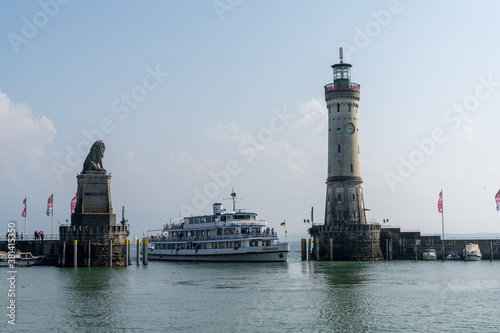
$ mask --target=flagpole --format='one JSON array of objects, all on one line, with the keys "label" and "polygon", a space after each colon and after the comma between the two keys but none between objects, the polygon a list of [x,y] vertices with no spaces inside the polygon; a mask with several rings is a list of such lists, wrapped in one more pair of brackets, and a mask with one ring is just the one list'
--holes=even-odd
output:
[{"label": "flagpole", "polygon": [[[54,236],[54,208],[53,210],[54,205],[52,202],[53,207],[52,205],[52,239]],[[53,194],[52,195],[53,197]],[[53,201],[54,203],[54,200]]]},{"label": "flagpole", "polygon": [[442,194],[443,190],[441,190],[442,209],[442,257],[443,262],[445,259],[445,251],[444,228],[444,203],[443,196]]},{"label": "flagpole", "polygon": [[27,237],[27,195],[25,195],[26,204],[25,205],[26,212],[25,217],[25,237]]}]

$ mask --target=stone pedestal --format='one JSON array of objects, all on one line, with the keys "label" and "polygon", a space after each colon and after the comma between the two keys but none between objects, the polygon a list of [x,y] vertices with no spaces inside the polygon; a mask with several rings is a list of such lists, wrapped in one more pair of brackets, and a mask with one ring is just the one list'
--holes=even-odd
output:
[{"label": "stone pedestal", "polygon": [[[76,251],[76,267],[98,267],[109,266],[111,261],[112,266],[122,266],[127,264],[125,258],[126,240],[130,232],[127,226],[116,225],[116,216],[113,212],[110,187],[111,176],[105,171],[85,170],[77,178],[78,187],[75,211],[71,217],[71,226],[63,226],[59,227],[60,241],[60,256],[59,265],[69,267],[74,267],[74,256]],[[112,245],[110,258],[110,244]],[[76,247],[73,245],[76,240]]]},{"label": "stone pedestal", "polygon": [[74,226],[116,226],[116,216],[113,212],[111,197],[110,184],[111,176],[105,171],[86,171],[77,176],[78,185],[77,196],[77,200],[75,212],[71,217],[71,225]]}]

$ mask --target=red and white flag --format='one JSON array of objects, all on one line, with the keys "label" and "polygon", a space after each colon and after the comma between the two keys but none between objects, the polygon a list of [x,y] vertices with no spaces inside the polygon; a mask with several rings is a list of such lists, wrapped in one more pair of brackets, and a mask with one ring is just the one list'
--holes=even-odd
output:
[{"label": "red and white flag", "polygon": [[53,212],[53,194],[49,197],[47,205],[47,213],[46,211],[47,216],[52,216]]},{"label": "red and white flag", "polygon": [[443,204],[442,193],[442,189],[439,195],[439,198],[437,206],[438,208],[439,213],[443,213]]},{"label": "red and white flag", "polygon": [[75,196],[71,201],[71,214],[75,213],[77,198],[77,194],[75,194]]},{"label": "red and white flag", "polygon": [[26,216],[27,204],[27,199],[25,196],[25,199],[23,201],[24,206],[25,206],[23,211],[22,213],[22,217],[26,217],[27,215]]},{"label": "red and white flag", "polygon": [[499,190],[496,195],[495,198],[497,209],[497,211],[500,211],[500,190]]}]

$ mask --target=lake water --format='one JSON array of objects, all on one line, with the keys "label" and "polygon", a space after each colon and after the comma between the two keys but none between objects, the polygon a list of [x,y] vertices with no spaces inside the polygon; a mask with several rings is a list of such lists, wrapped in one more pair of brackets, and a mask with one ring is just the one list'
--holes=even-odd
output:
[{"label": "lake water", "polygon": [[499,306],[500,292],[500,261],[464,262],[383,261],[379,262],[300,262],[300,242],[292,242],[292,253],[289,263],[183,263],[150,261],[148,266],[136,266],[107,268],[80,268],[30,267],[17,269],[16,292],[16,327],[8,324],[8,268],[0,269],[0,294],[2,313],[0,331],[31,332],[83,331],[88,332],[154,331],[165,332],[460,332],[494,332],[500,330]]}]

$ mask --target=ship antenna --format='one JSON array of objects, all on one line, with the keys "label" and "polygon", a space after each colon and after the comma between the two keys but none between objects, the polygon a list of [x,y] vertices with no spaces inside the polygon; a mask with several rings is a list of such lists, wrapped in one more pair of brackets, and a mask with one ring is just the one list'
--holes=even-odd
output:
[{"label": "ship antenna", "polygon": [[[237,198],[237,196],[235,192],[234,191],[234,186],[232,189],[231,198],[224,198],[224,200],[232,200],[233,202],[233,211],[236,212],[235,205]],[[245,198],[238,198],[238,200],[242,200]]]}]

